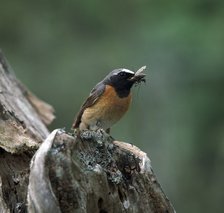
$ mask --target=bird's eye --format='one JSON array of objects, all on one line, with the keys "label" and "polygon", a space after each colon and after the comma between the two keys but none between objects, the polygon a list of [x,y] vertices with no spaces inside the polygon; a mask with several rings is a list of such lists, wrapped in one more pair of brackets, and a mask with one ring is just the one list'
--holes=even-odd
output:
[{"label": "bird's eye", "polygon": [[125,76],[127,74],[125,72],[121,72],[120,71],[119,76]]}]

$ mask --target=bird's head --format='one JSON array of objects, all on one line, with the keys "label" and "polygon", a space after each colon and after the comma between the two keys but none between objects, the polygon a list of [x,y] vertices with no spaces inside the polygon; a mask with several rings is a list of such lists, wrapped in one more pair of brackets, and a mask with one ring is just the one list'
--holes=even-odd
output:
[{"label": "bird's head", "polygon": [[110,85],[114,87],[116,91],[121,93],[127,91],[129,92],[132,86],[143,81],[145,82],[145,76],[146,76],[143,72],[146,68],[146,66],[145,66],[141,68],[136,72],[134,72],[130,70],[123,68],[116,69],[111,72],[107,75],[103,81],[105,84]]}]

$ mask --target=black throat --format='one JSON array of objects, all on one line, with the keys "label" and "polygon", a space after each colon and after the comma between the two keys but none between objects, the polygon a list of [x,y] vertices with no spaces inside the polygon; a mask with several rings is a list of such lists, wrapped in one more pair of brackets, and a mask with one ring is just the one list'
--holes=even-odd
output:
[{"label": "black throat", "polygon": [[128,95],[130,94],[130,88],[128,89],[123,89],[115,88],[115,90],[117,94],[120,98],[124,98],[129,96]]},{"label": "black throat", "polygon": [[128,95],[130,94],[131,87],[133,86],[133,82],[129,81],[126,79],[109,78],[107,78],[104,80],[104,84],[107,85],[109,85],[113,87],[115,90],[117,94],[120,98],[124,98],[129,96]]},{"label": "black throat", "polygon": [[130,93],[131,88],[133,84],[131,82],[129,83],[130,82],[122,83],[122,84],[115,82],[117,83],[108,82],[107,84],[113,87],[115,90],[117,94],[120,98],[123,98],[128,97],[128,96]]}]

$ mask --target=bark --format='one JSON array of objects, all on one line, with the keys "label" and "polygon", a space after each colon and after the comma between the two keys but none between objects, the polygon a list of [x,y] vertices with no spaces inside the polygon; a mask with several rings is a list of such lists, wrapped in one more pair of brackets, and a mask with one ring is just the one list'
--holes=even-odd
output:
[{"label": "bark", "polygon": [[[17,80],[12,71],[10,73],[10,68],[1,52],[0,55],[0,147],[6,151],[12,153],[17,153],[26,151],[36,149],[49,133],[45,125],[42,120],[47,120],[48,124],[54,117],[52,114],[53,110],[49,105],[38,99],[30,92]],[[45,108],[42,106],[46,106]],[[43,113],[45,116],[44,118]]]},{"label": "bark", "polygon": [[45,125],[51,122],[54,117],[53,112],[53,108],[49,105],[38,99],[17,80],[11,68],[8,64],[1,51],[0,52],[0,212],[26,212],[26,202],[29,173],[29,169],[30,161],[34,153],[41,143],[48,135],[49,133]]},{"label": "bark", "polygon": [[45,212],[49,211],[62,212],[142,212],[175,212],[168,199],[163,192],[152,170],[150,161],[146,154],[134,146],[127,143],[116,141],[110,136],[104,132],[100,131],[96,132],[89,132],[91,137],[81,140],[79,136],[71,136],[60,130],[54,130],[49,136],[39,149],[34,157],[32,162],[28,192],[28,204],[30,212]]},{"label": "bark", "polygon": [[[153,172],[149,159],[146,154],[136,147],[127,143],[116,141],[109,135],[101,130],[95,132],[91,131],[83,132],[81,135],[76,133],[72,134],[67,133],[63,130],[58,129],[49,134],[45,124],[49,124],[54,117],[52,107],[37,98],[21,84],[9,70],[9,67],[1,53],[0,58],[0,167],[0,212],[58,212],[99,212],[103,213],[118,212],[175,212],[170,202],[164,193]],[[34,156],[32,154],[38,149]]]}]

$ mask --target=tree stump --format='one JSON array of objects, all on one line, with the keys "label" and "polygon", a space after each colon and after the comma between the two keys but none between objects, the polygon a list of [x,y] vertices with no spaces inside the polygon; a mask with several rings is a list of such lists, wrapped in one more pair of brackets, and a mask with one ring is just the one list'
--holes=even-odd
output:
[{"label": "tree stump", "polygon": [[50,135],[46,127],[53,119],[53,108],[36,97],[18,81],[9,69],[8,65],[2,54],[0,54],[0,163],[0,212],[39,212],[43,213],[58,212],[97,212],[101,213],[124,212],[150,212],[154,213],[171,212],[175,212],[170,202],[164,193],[153,172],[149,159],[146,154],[136,147],[127,143],[116,141],[109,135],[101,130],[83,132],[81,136],[76,134],[70,134],[60,129],[56,129]]}]

